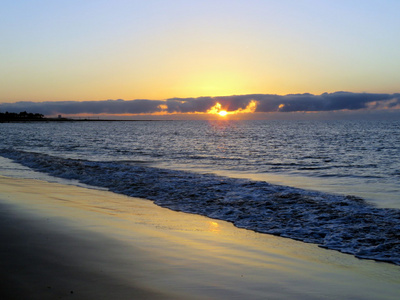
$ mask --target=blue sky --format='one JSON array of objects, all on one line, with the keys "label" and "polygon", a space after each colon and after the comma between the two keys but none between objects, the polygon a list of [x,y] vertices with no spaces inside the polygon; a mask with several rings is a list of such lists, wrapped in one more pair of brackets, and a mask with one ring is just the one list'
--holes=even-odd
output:
[{"label": "blue sky", "polygon": [[337,91],[380,93],[397,93],[400,80],[400,17],[400,1],[341,1],[283,0],[279,1],[231,0],[176,1],[172,0],[124,1],[6,1],[0,3],[0,34],[2,41],[0,48],[0,102],[7,103],[22,101],[82,101],[116,99],[150,99],[161,100],[176,97],[220,96],[252,94],[331,93]]}]

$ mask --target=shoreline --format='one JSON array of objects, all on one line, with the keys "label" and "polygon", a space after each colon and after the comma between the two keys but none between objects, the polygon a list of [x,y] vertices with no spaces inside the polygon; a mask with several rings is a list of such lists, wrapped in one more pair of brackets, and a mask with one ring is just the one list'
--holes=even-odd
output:
[{"label": "shoreline", "polygon": [[19,179],[0,176],[0,204],[1,224],[0,235],[2,242],[0,250],[3,285],[7,287],[0,292],[8,298],[51,299],[55,297],[73,297],[77,299],[108,299],[112,296],[117,299],[207,299],[336,299],[340,298],[377,299],[396,299],[400,291],[399,267],[391,264],[362,260],[334,251],[322,249],[314,245],[237,228],[230,223],[201,216],[172,211],[155,205],[151,201],[119,195],[110,192],[27,179]]},{"label": "shoreline", "polygon": [[135,119],[129,119],[125,120],[121,119],[80,119],[58,118],[44,118],[42,119],[29,119],[25,120],[21,119],[7,120],[0,120],[0,123],[40,123],[61,122],[144,122],[151,122],[156,121],[154,122],[165,121],[176,121],[174,120],[159,120],[145,119],[141,120]]}]

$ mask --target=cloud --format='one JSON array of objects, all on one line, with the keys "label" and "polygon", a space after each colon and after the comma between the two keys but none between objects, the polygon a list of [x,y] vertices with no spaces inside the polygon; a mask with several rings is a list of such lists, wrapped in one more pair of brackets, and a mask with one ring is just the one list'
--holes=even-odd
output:
[{"label": "cloud", "polygon": [[173,98],[165,100],[148,100],[144,99],[130,100],[118,100],[84,101],[80,102],[74,101],[50,102],[28,102],[6,103],[0,104],[0,112],[18,112],[25,111],[50,115],[62,114],[66,115],[89,114],[95,115],[100,114],[116,115],[125,114],[155,114],[163,113],[167,114],[180,113],[205,113],[217,103],[220,103],[223,109],[227,111],[245,111],[246,107],[254,100],[257,104],[255,112],[304,112],[335,111],[348,110],[353,111],[366,109],[370,110],[393,109],[400,109],[400,94],[384,94],[364,93],[337,92],[333,93],[326,93],[319,95],[315,95],[307,93],[303,94],[274,95],[270,94],[257,94],[211,97],[185,98]]},{"label": "cloud", "polygon": [[253,99],[257,100],[259,104],[258,104],[256,112],[310,112],[327,111],[350,110],[356,110],[369,108],[369,103],[386,101],[391,99],[400,104],[400,94],[375,94],[361,93],[339,92],[333,93],[325,93],[321,95],[303,94],[291,94],[283,96],[273,95],[252,95]]},{"label": "cloud", "polygon": [[166,100],[167,109],[168,113],[199,113],[203,112],[204,113],[213,106],[215,105],[216,101],[213,97],[200,97],[198,98],[175,98]]},{"label": "cloud", "polygon": [[106,100],[104,101],[85,101],[81,102],[73,101],[49,102],[21,102],[5,104],[0,104],[0,111],[18,112],[22,111],[37,112],[45,115],[68,114],[66,115],[87,114],[150,114],[162,111],[161,105],[165,104],[165,101],[149,100],[133,100],[129,101],[119,100]]}]

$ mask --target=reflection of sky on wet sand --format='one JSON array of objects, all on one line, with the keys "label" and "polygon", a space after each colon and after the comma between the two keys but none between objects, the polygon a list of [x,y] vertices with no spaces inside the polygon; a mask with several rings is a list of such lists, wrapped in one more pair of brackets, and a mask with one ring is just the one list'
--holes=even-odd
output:
[{"label": "reflection of sky on wet sand", "polygon": [[219,225],[218,223],[213,221],[209,221],[209,231],[216,233],[219,233],[220,232]]},{"label": "reflection of sky on wet sand", "polygon": [[[110,265],[113,274],[125,281],[133,281],[145,284],[215,299],[229,299],[233,297],[259,299],[278,296],[285,299],[356,298],[364,299],[393,298],[400,292],[397,266],[358,259],[338,252],[325,250],[313,245],[236,228],[230,223],[190,214],[168,210],[157,206],[150,201],[122,196],[107,192],[28,180],[0,180],[0,199],[7,199],[5,195],[13,195],[12,199],[6,201],[23,210],[47,220],[46,226],[55,227],[60,226],[79,237],[93,232],[116,240],[125,245],[111,250],[118,259],[113,256],[101,267]],[[104,244],[104,248],[95,251],[109,250],[110,245]]]}]

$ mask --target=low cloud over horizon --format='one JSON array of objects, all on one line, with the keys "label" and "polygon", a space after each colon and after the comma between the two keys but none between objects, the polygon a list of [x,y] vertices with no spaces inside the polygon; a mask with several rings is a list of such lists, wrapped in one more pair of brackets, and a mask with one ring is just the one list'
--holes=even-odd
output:
[{"label": "low cloud over horizon", "polygon": [[400,93],[386,94],[338,92],[315,95],[306,93],[302,94],[275,95],[271,94],[257,94],[211,97],[185,98],[173,98],[165,100],[148,100],[144,99],[128,100],[72,101],[42,102],[27,102],[5,103],[0,104],[0,112],[17,112],[25,111],[42,114],[48,116],[60,114],[65,115],[77,115],[81,114],[92,115],[117,115],[130,114],[134,115],[206,113],[217,103],[221,103],[222,109],[229,111],[237,111],[244,110],[254,100],[257,104],[254,113],[293,112],[323,112],[334,111],[381,110],[385,109],[400,110]]}]

